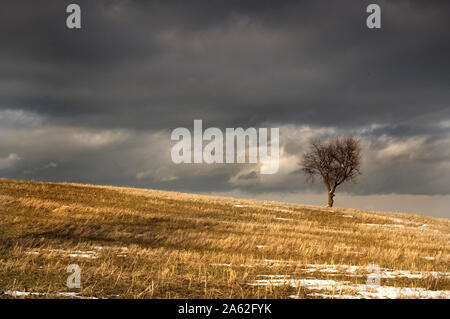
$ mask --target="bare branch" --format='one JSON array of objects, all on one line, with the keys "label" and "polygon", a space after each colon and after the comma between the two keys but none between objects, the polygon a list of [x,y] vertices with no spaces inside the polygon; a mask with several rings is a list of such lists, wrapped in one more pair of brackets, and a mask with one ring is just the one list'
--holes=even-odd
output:
[{"label": "bare branch", "polygon": [[333,141],[326,143],[319,141],[312,141],[310,145],[310,150],[304,154],[299,164],[302,168],[303,172],[307,175],[309,180],[313,181],[316,176],[320,176],[328,190],[329,196],[329,205],[332,206],[333,202],[334,192],[338,186],[347,181],[353,180],[360,174],[361,156],[361,149],[359,141],[351,136],[346,138],[337,138]]}]

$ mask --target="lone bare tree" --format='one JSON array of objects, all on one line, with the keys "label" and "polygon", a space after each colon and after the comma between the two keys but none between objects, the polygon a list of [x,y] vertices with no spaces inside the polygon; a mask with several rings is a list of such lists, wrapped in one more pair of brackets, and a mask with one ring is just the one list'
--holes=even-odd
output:
[{"label": "lone bare tree", "polygon": [[304,154],[299,164],[312,182],[316,175],[321,177],[328,191],[328,206],[333,207],[335,192],[337,187],[344,182],[355,179],[360,174],[361,153],[361,149],[359,141],[352,137],[342,138],[338,138],[329,142],[313,141],[310,145],[310,150]]}]

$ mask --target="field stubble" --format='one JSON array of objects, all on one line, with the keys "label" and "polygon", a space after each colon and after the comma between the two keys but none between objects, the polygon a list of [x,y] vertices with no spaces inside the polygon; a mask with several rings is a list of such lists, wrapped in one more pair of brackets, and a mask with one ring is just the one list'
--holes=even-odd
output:
[{"label": "field stubble", "polygon": [[[103,186],[13,181],[2,179],[0,185],[0,298],[26,297],[33,298],[332,298],[450,298],[450,220],[408,214],[372,212],[349,209],[306,206],[275,202],[244,200],[161,191]],[[66,288],[66,266],[77,263],[81,269],[81,289]],[[373,264],[379,266],[380,287],[367,285],[367,267]]]}]

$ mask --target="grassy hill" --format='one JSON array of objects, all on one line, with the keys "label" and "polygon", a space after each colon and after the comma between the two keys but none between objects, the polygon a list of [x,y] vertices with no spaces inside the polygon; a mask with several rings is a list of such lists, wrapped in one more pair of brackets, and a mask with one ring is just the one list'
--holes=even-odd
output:
[{"label": "grassy hill", "polygon": [[[195,195],[163,191],[60,183],[26,182],[0,179],[0,298],[28,297],[47,298],[63,297],[130,298],[444,298],[450,298],[450,220],[406,214],[373,212],[348,209],[305,206],[294,204]],[[69,264],[78,264],[81,269],[81,289],[68,289],[66,285],[67,274],[66,269]]]}]

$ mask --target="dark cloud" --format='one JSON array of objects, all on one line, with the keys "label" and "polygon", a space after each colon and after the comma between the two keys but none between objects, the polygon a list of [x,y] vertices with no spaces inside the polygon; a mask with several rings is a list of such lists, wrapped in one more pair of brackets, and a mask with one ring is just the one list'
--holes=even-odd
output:
[{"label": "dark cloud", "polygon": [[375,31],[365,28],[366,2],[288,1],[280,3],[253,1],[171,2],[145,1],[79,1],[83,11],[83,27],[81,31],[72,31],[65,28],[65,1],[47,1],[45,6],[25,1],[10,1],[3,4],[1,18],[2,65],[6,72],[2,72],[2,107],[24,108],[35,111],[67,124],[141,128],[171,128],[180,123],[187,125],[193,117],[200,117],[219,126],[266,121],[277,121],[326,125],[362,125],[373,122],[395,122],[446,108],[450,63],[446,57],[450,44],[442,33],[450,27],[447,16],[449,5],[407,1],[381,2],[383,10],[383,29]]}]

